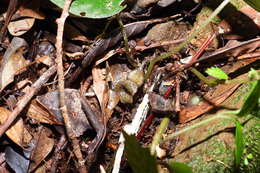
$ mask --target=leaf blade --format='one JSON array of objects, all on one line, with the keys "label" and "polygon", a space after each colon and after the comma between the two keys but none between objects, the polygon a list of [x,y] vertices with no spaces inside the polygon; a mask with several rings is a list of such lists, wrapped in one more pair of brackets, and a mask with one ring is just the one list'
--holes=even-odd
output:
[{"label": "leaf blade", "polygon": [[[70,9],[70,13],[81,17],[94,18],[104,18],[112,16],[118,13],[124,9],[125,7],[120,4],[124,1],[122,0],[74,0],[71,5]],[[49,0],[61,8],[63,8],[64,4],[64,0]]]},{"label": "leaf blade", "polygon": [[245,147],[244,144],[243,132],[243,128],[241,124],[237,121],[236,124],[235,140],[235,146],[236,144],[235,151],[235,164],[237,168],[240,164],[243,152]]},{"label": "leaf blade", "polygon": [[218,79],[222,79],[226,80],[228,79],[228,75],[221,69],[217,67],[213,67],[206,69],[206,70],[205,72],[209,75]]},{"label": "leaf blade", "polygon": [[125,132],[123,132],[123,133],[125,140],[125,149],[128,161],[131,167],[135,173],[155,173],[159,172],[157,170],[156,157],[151,155],[150,152],[151,151],[147,148],[144,148],[139,144],[134,135],[129,135]]}]

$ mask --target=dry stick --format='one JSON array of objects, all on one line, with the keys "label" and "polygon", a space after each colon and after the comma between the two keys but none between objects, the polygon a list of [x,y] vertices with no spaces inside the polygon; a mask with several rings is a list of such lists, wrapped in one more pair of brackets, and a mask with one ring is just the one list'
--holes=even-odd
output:
[{"label": "dry stick", "polygon": [[60,18],[58,18],[56,22],[57,22],[58,27],[57,31],[56,44],[55,43],[56,49],[56,58],[57,66],[58,80],[59,96],[60,108],[65,124],[67,134],[69,138],[72,142],[73,150],[75,155],[78,160],[79,171],[82,172],[87,172],[86,168],[84,164],[85,162],[83,158],[82,152],[81,152],[78,139],[76,137],[72,131],[72,126],[70,120],[69,122],[69,117],[67,108],[65,102],[65,96],[64,87],[65,89],[64,80],[63,61],[62,62],[63,54],[62,46],[63,38],[64,26],[67,16],[68,18],[69,13],[68,13],[72,0],[66,0],[64,4],[63,10]]},{"label": "dry stick", "polygon": [[56,71],[56,66],[51,66],[47,71],[43,73],[39,79],[31,86],[31,88],[28,93],[25,94],[22,99],[18,101],[17,105],[10,115],[9,114],[7,121],[6,119],[5,123],[0,126],[0,138],[10,126],[17,117],[19,114],[25,107],[35,94],[39,91],[43,84],[45,84],[49,79]]}]

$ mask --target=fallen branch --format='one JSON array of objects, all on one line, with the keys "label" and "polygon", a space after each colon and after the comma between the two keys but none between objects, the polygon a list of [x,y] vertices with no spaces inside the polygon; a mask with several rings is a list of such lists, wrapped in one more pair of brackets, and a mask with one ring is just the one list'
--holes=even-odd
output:
[{"label": "fallen branch", "polygon": [[5,123],[0,126],[0,138],[10,126],[17,117],[25,107],[35,94],[39,91],[43,84],[45,84],[49,79],[56,71],[56,66],[52,66],[44,73],[42,75],[31,87],[31,88],[28,93],[25,94],[22,99],[18,101],[17,105],[10,115],[9,114],[7,121],[6,119]]},{"label": "fallen branch", "polygon": [[55,43],[56,49],[56,58],[57,66],[58,80],[59,96],[60,108],[65,123],[66,131],[67,134],[72,143],[73,151],[78,161],[79,172],[83,173],[87,172],[85,165],[85,161],[83,158],[83,156],[80,148],[79,141],[72,130],[72,125],[70,121],[69,120],[69,116],[66,104],[65,103],[65,94],[64,90],[65,86],[64,81],[63,58],[63,51],[62,47],[63,39],[64,27],[66,19],[69,15],[69,13],[68,13],[72,0],[65,0],[63,10],[60,18],[58,18],[56,22],[57,22],[58,27],[57,31],[56,44]]}]

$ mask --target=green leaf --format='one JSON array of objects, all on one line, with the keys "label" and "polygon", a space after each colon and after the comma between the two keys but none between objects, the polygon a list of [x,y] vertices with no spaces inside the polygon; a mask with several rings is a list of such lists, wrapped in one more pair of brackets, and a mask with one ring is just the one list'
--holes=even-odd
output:
[{"label": "green leaf", "polygon": [[[122,0],[74,0],[71,5],[70,9],[70,13],[81,17],[94,18],[104,18],[112,16],[118,13],[124,9],[124,6],[119,5],[124,1]],[[63,8],[64,4],[64,0],[49,0],[61,8]]]},{"label": "green leaf", "polygon": [[251,7],[260,12],[260,1],[258,0],[244,0],[245,2],[251,6]]},{"label": "green leaf", "polygon": [[168,163],[168,164],[171,172],[178,173],[192,173],[192,168],[183,163],[177,162],[172,162]]},{"label": "green leaf", "polygon": [[213,67],[206,69],[206,70],[205,72],[209,75],[218,79],[222,79],[227,80],[228,78],[228,76],[224,71],[217,67]]},{"label": "green leaf", "polygon": [[245,145],[244,147],[243,131],[243,128],[241,124],[237,121],[236,124],[235,142],[236,146],[235,151],[235,161],[236,167],[238,167],[241,161],[241,159],[244,149]]},{"label": "green leaf", "polygon": [[135,173],[157,173],[157,170],[156,157],[151,155],[150,152],[151,151],[147,148],[144,148],[139,144],[134,135],[129,135],[125,132],[123,132],[123,133],[125,140],[125,149],[128,161],[131,167]]},{"label": "green leaf", "polygon": [[244,103],[242,107],[238,113],[238,116],[244,116],[250,114],[257,106],[258,108],[258,104],[260,96],[260,81],[258,80],[259,81],[254,81],[250,82],[251,86],[249,93],[248,91],[248,96],[246,98]]}]

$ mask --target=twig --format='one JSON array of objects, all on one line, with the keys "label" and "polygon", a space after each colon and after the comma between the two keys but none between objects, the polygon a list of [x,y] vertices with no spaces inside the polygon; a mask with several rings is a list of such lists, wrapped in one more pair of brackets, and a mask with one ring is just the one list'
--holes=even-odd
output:
[{"label": "twig", "polygon": [[52,160],[53,160],[51,164],[51,167],[49,171],[51,173],[55,173],[57,169],[57,166],[58,162],[61,158],[61,152],[64,148],[64,145],[65,147],[67,142],[65,134],[62,134],[59,140],[59,142],[58,142],[54,151],[54,156]]},{"label": "twig", "polygon": [[185,46],[198,34],[202,31],[223,8],[228,4],[230,0],[224,0],[215,10],[206,20],[196,31],[191,33],[185,41],[178,45],[172,50],[166,53],[151,60],[146,73],[145,78],[147,80],[152,72],[154,66],[157,62],[169,57],[174,54],[181,50],[184,46]]},{"label": "twig", "polygon": [[21,100],[19,100],[16,107],[8,117],[8,118],[5,122],[5,123],[0,126],[0,137],[1,137],[13,122],[17,117],[19,114],[25,107],[35,94],[39,91],[43,84],[45,84],[49,79],[56,71],[56,66],[52,66],[44,73],[42,75],[31,87],[31,88],[28,93],[25,94]]},{"label": "twig", "polygon": [[58,18],[56,22],[57,22],[58,27],[57,31],[56,44],[55,43],[56,49],[56,58],[57,66],[58,80],[59,96],[60,108],[65,124],[67,134],[70,140],[72,141],[73,151],[75,155],[78,160],[79,171],[82,172],[87,172],[86,168],[84,164],[85,162],[83,158],[82,152],[81,152],[78,139],[77,139],[72,130],[72,126],[70,121],[69,120],[69,116],[66,104],[65,103],[65,94],[64,90],[65,86],[64,81],[63,60],[62,62],[63,55],[63,51],[62,46],[63,40],[64,26],[67,16],[68,18],[69,13],[68,13],[72,0],[65,0],[63,10],[60,18]]},{"label": "twig", "polygon": [[9,2],[7,11],[4,25],[1,30],[0,37],[0,39],[1,43],[4,39],[7,32],[7,29],[8,25],[10,22],[14,13],[16,12],[17,8],[18,0],[10,0]]},{"label": "twig", "polygon": [[176,85],[175,90],[176,90],[175,105],[175,110],[176,112],[180,112],[180,85],[181,81],[179,80],[181,80],[178,74],[176,77]]}]

